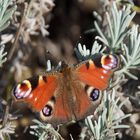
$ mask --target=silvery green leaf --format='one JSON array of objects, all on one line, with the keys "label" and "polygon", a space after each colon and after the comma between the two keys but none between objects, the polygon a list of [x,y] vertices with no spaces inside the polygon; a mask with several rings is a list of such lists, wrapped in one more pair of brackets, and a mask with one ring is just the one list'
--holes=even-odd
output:
[{"label": "silvery green leaf", "polygon": [[4,52],[5,46],[3,45],[4,46],[0,46],[0,68],[5,61],[6,63],[7,57],[6,59],[7,52]]},{"label": "silvery green leaf", "polygon": [[6,23],[1,25],[0,28],[0,32],[4,30],[9,26],[10,22],[8,22]]},{"label": "silvery green leaf", "polygon": [[95,27],[97,30],[100,36],[101,37],[95,37],[97,38],[104,43],[104,45],[108,46],[112,52],[113,51],[116,49],[119,49],[122,42],[127,35],[129,31],[128,27],[129,25],[136,13],[135,12],[131,12],[131,6],[127,6],[125,7],[124,5],[123,9],[118,10],[116,4],[116,2],[113,2],[113,4],[111,8],[110,12],[106,12],[107,21],[108,23],[108,27],[106,31],[108,33],[103,33],[101,29],[97,23],[96,21],[95,23]]},{"label": "silvery green leaf", "polygon": [[138,25],[133,25],[129,33],[128,39],[128,43],[127,44],[123,44],[121,47],[124,51],[125,52],[124,55],[121,55],[122,61],[123,59],[124,64],[123,68],[119,71],[116,73],[120,74],[123,73],[136,80],[138,79],[135,75],[131,73],[131,69],[135,69],[140,68],[140,35],[138,31]]},{"label": "silvery green leaf", "polygon": [[0,3],[0,31],[2,31],[6,28],[8,27],[9,23],[10,22],[8,22],[10,18],[11,18],[13,14],[16,9],[16,6],[15,5],[10,8],[7,7],[11,4],[11,0],[1,0]]},{"label": "silvery green leaf", "polygon": [[[101,104],[103,109],[102,110],[102,114],[101,112],[97,120],[94,121],[90,118],[92,117],[87,117],[87,119],[85,121],[87,126],[93,135],[95,139],[102,140],[113,139],[115,138],[117,134],[114,131],[114,129],[121,128],[129,128],[129,126],[127,125],[120,124],[120,121],[121,123],[123,119],[130,117],[130,114],[127,114],[123,116],[117,117],[117,116],[113,114],[115,114],[119,112],[119,109],[121,112],[121,108],[119,108],[119,98],[116,99],[115,96],[115,90],[113,90],[112,94],[107,94],[106,91],[104,95],[103,93],[103,99]],[[116,118],[118,119],[115,119]]]},{"label": "silvery green leaf", "polygon": [[75,50],[76,55],[78,59],[82,61],[85,60],[92,58],[93,55],[98,53],[102,53],[104,51],[104,47],[103,49],[102,46],[95,40],[92,47],[91,52],[89,49],[88,50],[84,44],[83,46],[79,43],[77,48]]},{"label": "silvery green leaf", "polygon": [[1,27],[11,18],[13,14],[16,9],[16,6],[15,6],[11,7],[11,8],[6,10],[3,16],[3,17],[0,22],[0,27]]}]

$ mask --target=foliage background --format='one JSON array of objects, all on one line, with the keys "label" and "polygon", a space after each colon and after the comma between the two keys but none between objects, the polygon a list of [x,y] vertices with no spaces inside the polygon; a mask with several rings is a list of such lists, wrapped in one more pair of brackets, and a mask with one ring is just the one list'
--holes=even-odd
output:
[{"label": "foliage background", "polygon": [[[0,128],[0,139],[7,139],[19,140],[30,139],[67,139],[65,140],[74,139],[74,140],[81,139],[122,139],[139,140],[140,138],[139,112],[140,106],[139,102],[140,96],[140,87],[139,72],[140,56],[139,27],[134,25],[139,23],[139,0],[131,1],[115,1],[117,6],[113,5],[113,1],[75,0],[69,0],[65,1],[61,0],[56,1],[48,0],[38,1],[40,0],[0,0],[0,72],[0,97],[1,95],[0,114],[1,121]],[[52,126],[39,122],[36,118],[35,114],[30,111],[25,104],[14,104],[10,95],[15,84],[29,77],[43,72],[48,69],[47,60],[51,60],[52,65],[56,66],[61,59],[72,64],[79,62],[77,61],[76,54],[81,61],[90,57],[96,52],[100,51],[104,53],[116,53],[120,55],[122,68],[116,72],[113,78],[112,85],[116,88],[105,92],[113,94],[111,95],[105,94],[102,104],[103,111],[97,111],[98,117],[93,119],[89,117],[79,125],[78,123],[59,127],[59,132],[55,130]],[[115,111],[120,119],[113,118],[112,110]],[[123,9],[123,15],[120,11],[124,5],[129,7]],[[74,52],[74,51],[78,45],[79,51]],[[92,12],[96,10],[99,14]],[[104,49],[107,45],[108,50]],[[94,41],[98,38],[98,42]],[[109,107],[105,105],[109,103]],[[133,18],[136,12],[135,18]],[[125,117],[126,119],[122,122]]]}]

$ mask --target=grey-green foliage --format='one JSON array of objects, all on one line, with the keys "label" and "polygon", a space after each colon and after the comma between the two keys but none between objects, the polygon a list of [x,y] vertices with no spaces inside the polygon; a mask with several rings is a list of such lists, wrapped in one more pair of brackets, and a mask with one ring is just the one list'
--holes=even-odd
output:
[{"label": "grey-green foliage", "polygon": [[0,46],[0,67],[2,67],[2,64],[8,59],[5,57],[7,54],[7,52],[4,52],[4,50],[5,46],[3,45],[4,46]]},{"label": "grey-green foliage", "polygon": [[120,45],[124,39],[126,37],[129,30],[128,27],[130,24],[130,23],[135,15],[135,12],[132,13],[131,11],[131,7],[130,5],[125,7],[124,5],[123,9],[119,10],[118,10],[115,2],[113,2],[110,12],[110,15],[109,12],[106,12],[107,23],[108,27],[106,31],[106,33],[103,33],[101,29],[97,23],[98,22],[95,22],[95,26],[100,36],[96,37],[97,38],[101,41],[107,46],[109,47],[111,51],[113,51],[121,47],[120,46]]},{"label": "grey-green foliage", "polygon": [[130,72],[131,69],[135,69],[140,68],[140,35],[138,29],[139,26],[137,25],[133,25],[130,32],[129,31],[128,42],[127,44],[122,44],[122,49],[124,49],[124,53],[126,54],[122,55],[121,56],[121,57],[124,63],[124,67],[119,71],[117,72],[118,74],[123,73],[124,73],[133,78],[133,79],[137,79],[137,77]]},{"label": "grey-green foliage", "polygon": [[41,122],[37,120],[34,120],[32,121],[36,124],[29,127],[33,130],[30,131],[30,134],[37,136],[39,139],[37,140],[64,140],[57,131],[53,128],[51,124],[45,124],[44,122],[44,124]]},{"label": "grey-green foliage", "polygon": [[87,49],[85,45],[82,46],[79,42],[78,47],[75,51],[78,59],[82,61],[83,60],[85,60],[90,59],[94,54],[104,51],[100,48],[103,47],[95,40],[92,47],[91,51],[88,49]]},{"label": "grey-green foliage", "polygon": [[0,123],[0,140],[11,140],[10,135],[15,133],[16,125],[13,123],[9,121],[10,122],[7,122],[5,126],[2,126]]},{"label": "grey-green foliage", "polygon": [[89,129],[89,134],[95,138],[97,140],[114,140],[116,137],[117,133],[114,132],[115,129],[122,128],[129,128],[129,126],[128,125],[124,125],[120,124],[122,120],[130,116],[130,114],[124,115],[121,109],[121,108],[123,104],[119,105],[118,106],[119,98],[115,99],[115,90],[113,90],[112,95],[105,93],[104,94],[104,95],[101,106],[102,106],[102,113],[101,111],[97,121],[93,121],[91,116],[87,117],[85,121],[85,122]]},{"label": "grey-green foliage", "polygon": [[[9,9],[9,5],[10,5],[12,1],[10,0],[0,0],[0,32],[2,31],[9,26],[10,23],[9,20],[12,16],[15,10],[16,10],[16,6],[15,5],[10,8]],[[7,59],[5,56],[6,56],[7,52],[4,52],[5,45],[4,47],[4,45],[0,45],[0,68],[2,65]]]},{"label": "grey-green foliage", "polygon": [[12,16],[15,10],[16,10],[16,6],[15,5],[10,8],[7,7],[11,4],[11,0],[0,0],[0,33],[2,31],[9,26],[10,23],[9,20]]}]

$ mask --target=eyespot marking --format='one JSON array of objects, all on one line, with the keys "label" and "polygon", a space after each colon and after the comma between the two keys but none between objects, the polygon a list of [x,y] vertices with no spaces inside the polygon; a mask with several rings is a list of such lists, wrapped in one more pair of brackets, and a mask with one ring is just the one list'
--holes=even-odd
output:
[{"label": "eyespot marking", "polygon": [[118,62],[118,58],[114,55],[106,55],[108,56],[104,55],[103,55],[101,59],[101,63],[103,68],[107,70],[113,69],[117,68]]},{"label": "eyespot marking", "polygon": [[13,94],[16,99],[20,99],[28,97],[31,92],[32,89],[31,86],[30,82],[28,80],[24,80],[21,84],[19,84],[14,88],[13,93]]},{"label": "eyespot marking", "polygon": [[43,121],[47,121],[52,118],[53,114],[54,106],[54,101],[51,100],[49,101],[48,102],[45,106],[40,112],[40,117]]},{"label": "eyespot marking", "polygon": [[94,88],[90,94],[90,99],[91,97],[92,101],[96,101],[99,97],[100,93],[100,90],[95,88]]},{"label": "eyespot marking", "polygon": [[100,90],[91,86],[87,85],[85,86],[85,90],[89,97],[92,101],[96,101],[99,97],[100,95]]},{"label": "eyespot marking", "polygon": [[46,105],[43,109],[42,111],[44,116],[48,117],[52,115],[52,111],[53,109],[50,105]]}]

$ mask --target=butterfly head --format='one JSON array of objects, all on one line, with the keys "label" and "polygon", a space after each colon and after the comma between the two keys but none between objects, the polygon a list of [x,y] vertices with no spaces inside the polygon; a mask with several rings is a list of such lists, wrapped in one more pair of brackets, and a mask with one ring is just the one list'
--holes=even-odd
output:
[{"label": "butterfly head", "polygon": [[61,69],[61,71],[64,75],[65,76],[69,75],[71,70],[70,66],[64,62],[62,62]]}]

